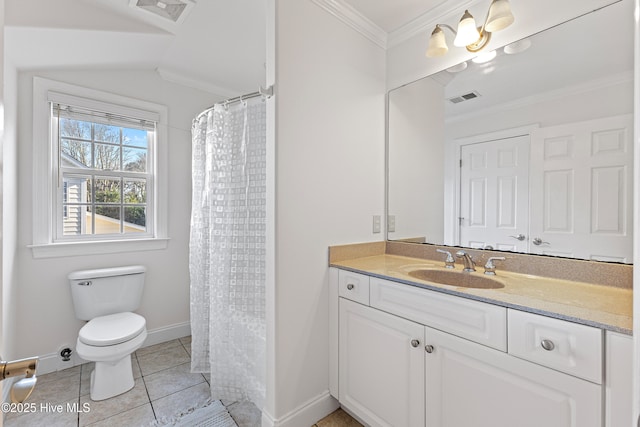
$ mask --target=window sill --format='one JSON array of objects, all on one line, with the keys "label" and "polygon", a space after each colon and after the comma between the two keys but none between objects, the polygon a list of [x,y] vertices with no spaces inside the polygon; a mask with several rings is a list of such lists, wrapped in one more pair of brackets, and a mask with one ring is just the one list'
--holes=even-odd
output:
[{"label": "window sill", "polygon": [[170,238],[151,238],[147,239],[121,240],[82,242],[73,242],[27,245],[32,250],[33,258],[37,259],[85,255],[96,255],[131,252],[158,250],[166,249]]}]

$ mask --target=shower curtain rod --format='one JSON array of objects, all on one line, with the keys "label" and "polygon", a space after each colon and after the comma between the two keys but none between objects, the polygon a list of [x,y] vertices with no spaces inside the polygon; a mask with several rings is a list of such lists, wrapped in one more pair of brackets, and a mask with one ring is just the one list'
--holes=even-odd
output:
[{"label": "shower curtain rod", "polygon": [[261,96],[267,99],[273,96],[273,85],[266,88],[259,87],[258,91],[227,99],[219,102],[209,107],[200,113],[196,118],[197,119],[212,109],[217,105],[227,105],[256,97]]}]

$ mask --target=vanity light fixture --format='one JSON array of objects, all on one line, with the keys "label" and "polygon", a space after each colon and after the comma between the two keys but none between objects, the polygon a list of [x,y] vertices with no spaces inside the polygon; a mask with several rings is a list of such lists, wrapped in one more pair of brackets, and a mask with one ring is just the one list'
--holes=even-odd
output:
[{"label": "vanity light fixture", "polygon": [[455,34],[454,45],[461,47],[465,46],[469,52],[477,52],[483,49],[487,44],[491,37],[491,33],[506,28],[514,22],[514,17],[511,11],[510,5],[508,0],[492,0],[485,21],[481,27],[477,27],[473,16],[466,10],[459,22],[457,31],[447,24],[437,24],[431,35],[426,53],[426,57],[444,56],[448,50],[444,33],[443,27],[448,29]]}]

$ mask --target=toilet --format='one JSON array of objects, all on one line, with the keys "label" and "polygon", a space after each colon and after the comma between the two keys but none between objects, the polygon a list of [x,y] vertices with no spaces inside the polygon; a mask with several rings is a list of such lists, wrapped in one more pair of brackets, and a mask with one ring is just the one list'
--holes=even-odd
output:
[{"label": "toilet", "polygon": [[131,354],[142,346],[147,336],[145,318],[133,312],[139,307],[143,290],[146,268],[138,265],[132,266],[76,271],[68,274],[75,314],[78,319],[88,321],[80,330],[76,345],[76,352],[82,359],[95,362],[95,367],[91,374],[90,396],[93,401],[103,400],[123,393],[133,388],[134,383],[131,360]]}]

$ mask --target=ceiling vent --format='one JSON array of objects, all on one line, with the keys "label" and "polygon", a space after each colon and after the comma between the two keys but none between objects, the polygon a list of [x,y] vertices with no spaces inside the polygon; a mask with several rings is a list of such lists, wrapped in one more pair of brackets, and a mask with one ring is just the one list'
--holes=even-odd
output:
[{"label": "ceiling vent", "polygon": [[473,99],[477,98],[481,96],[477,91],[473,91],[466,94],[454,97],[448,99],[448,101],[454,104],[456,104]]},{"label": "ceiling vent", "polygon": [[194,4],[193,0],[130,0],[130,6],[137,8],[161,17],[175,23],[181,23],[187,15]]}]

